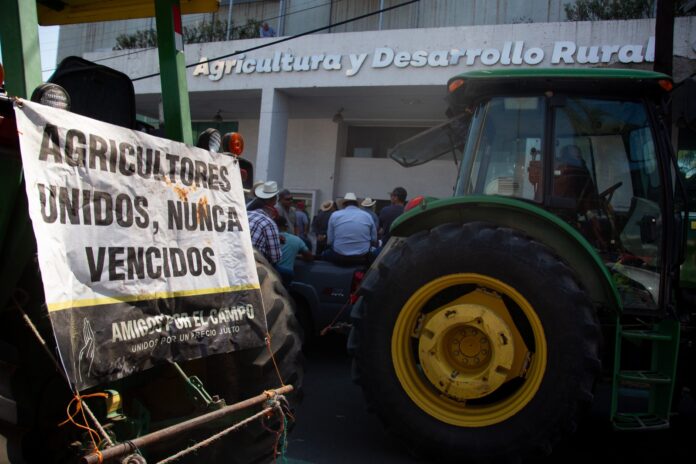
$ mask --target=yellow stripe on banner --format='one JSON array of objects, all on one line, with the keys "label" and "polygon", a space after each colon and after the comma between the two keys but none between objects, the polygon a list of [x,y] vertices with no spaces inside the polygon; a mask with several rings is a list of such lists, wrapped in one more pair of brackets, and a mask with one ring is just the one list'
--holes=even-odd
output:
[{"label": "yellow stripe on banner", "polygon": [[114,297],[107,297],[90,299],[67,301],[68,302],[50,303],[47,305],[49,313],[66,309],[101,305],[119,303],[179,297],[204,295],[260,289],[260,286],[255,284],[245,284],[238,286],[206,289],[188,290],[172,292],[159,292],[151,294],[131,295],[126,295]]}]

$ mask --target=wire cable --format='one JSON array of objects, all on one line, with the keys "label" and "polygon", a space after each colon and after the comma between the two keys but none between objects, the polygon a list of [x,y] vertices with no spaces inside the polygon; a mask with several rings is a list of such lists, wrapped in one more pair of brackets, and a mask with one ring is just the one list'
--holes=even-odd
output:
[{"label": "wire cable", "polygon": [[[420,2],[420,0],[411,0],[358,16],[349,19],[311,30],[298,34],[273,41],[269,43],[253,47],[243,50],[236,51],[232,53],[212,58],[205,61],[201,61],[186,65],[185,68],[189,68],[197,66],[201,64],[208,63],[230,57],[269,47],[292,40],[319,32],[335,27],[350,23],[392,10],[416,3]],[[130,79],[133,82],[159,76],[159,72]]]},{"label": "wire cable", "polygon": [[[345,0],[333,0],[328,2],[297,10],[291,11],[281,15],[277,15],[272,17],[263,18],[258,22],[261,23],[266,22],[287,17],[314,9],[330,5],[334,5],[344,1]],[[157,47],[149,47],[140,49],[128,51],[128,52],[108,57],[92,60],[92,62],[101,62],[129,56],[157,49]],[[133,31],[137,32],[143,30],[140,26],[135,27],[116,32],[119,35],[123,35],[128,33],[128,31]],[[250,2],[245,2],[245,5],[251,3],[260,3],[268,0],[254,0]],[[42,70],[42,72],[56,71],[56,67]],[[200,24],[200,21],[191,21],[188,26]],[[183,27],[187,27],[185,23]]]}]

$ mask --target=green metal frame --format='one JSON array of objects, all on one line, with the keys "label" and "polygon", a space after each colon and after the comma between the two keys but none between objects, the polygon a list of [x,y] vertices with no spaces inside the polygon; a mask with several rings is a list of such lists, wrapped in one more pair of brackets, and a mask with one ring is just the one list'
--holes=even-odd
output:
[{"label": "green metal frame", "polygon": [[176,45],[174,26],[176,20],[181,21],[174,15],[180,15],[180,0],[155,0],[156,18],[161,83],[166,136],[171,139],[181,141],[191,145],[193,141],[186,74],[184,50],[177,50]]},{"label": "green metal frame", "polygon": [[[2,245],[0,255],[0,308],[5,308],[22,273],[35,251],[34,238],[25,198],[22,192],[24,188],[21,160],[3,156],[0,161],[0,194],[4,200],[0,204],[0,241]],[[6,89],[10,95],[28,98],[35,87],[42,83],[41,73],[36,3],[19,0],[9,0],[3,3],[3,10],[0,16],[0,41],[5,44],[2,48],[3,66],[5,70]]]},{"label": "green metal frame", "polygon": [[465,196],[440,200],[426,199],[417,206],[396,219],[391,228],[391,235],[404,237],[445,223],[460,223],[483,221],[520,230],[534,239],[550,247],[575,270],[577,276],[596,304],[601,304],[619,313],[622,311],[622,301],[608,270],[594,248],[581,234],[559,218],[539,207],[516,199],[496,196]]},{"label": "green metal frame", "polygon": [[30,97],[32,90],[42,83],[38,32],[36,3],[32,1],[12,0],[3,1],[0,17],[0,40],[4,45],[2,49],[3,64],[6,74],[6,89],[10,95],[26,98]]},{"label": "green metal frame", "polygon": [[680,271],[680,286],[683,288],[696,289],[696,213],[690,213],[688,215],[688,220],[685,260],[682,264]]},{"label": "green metal frame", "polygon": [[[654,324],[649,330],[626,330],[617,319],[614,364],[612,379],[612,391],[610,415],[615,430],[658,430],[668,428],[672,409],[672,402],[675,391],[681,327],[679,320],[665,319]],[[646,370],[622,370],[622,348],[626,341],[650,344],[650,367]],[[644,398],[642,407],[629,411],[622,411],[621,398],[627,396],[638,396]]]}]

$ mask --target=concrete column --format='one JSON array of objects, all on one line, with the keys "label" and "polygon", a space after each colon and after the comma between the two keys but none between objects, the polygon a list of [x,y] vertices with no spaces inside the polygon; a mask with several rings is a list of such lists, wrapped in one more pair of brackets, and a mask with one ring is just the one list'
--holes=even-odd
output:
[{"label": "concrete column", "polygon": [[274,180],[283,186],[284,180],[285,157],[288,121],[288,96],[280,91],[273,88],[264,88],[262,92],[259,130],[258,147],[255,170],[255,180]]}]

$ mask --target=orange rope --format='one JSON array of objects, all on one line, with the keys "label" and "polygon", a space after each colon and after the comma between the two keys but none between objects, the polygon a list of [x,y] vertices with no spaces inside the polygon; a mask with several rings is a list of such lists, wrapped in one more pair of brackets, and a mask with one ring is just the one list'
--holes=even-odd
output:
[{"label": "orange rope", "polygon": [[351,304],[351,300],[349,295],[349,298],[343,306],[338,312],[330,323],[324,328],[320,331],[320,336],[325,336],[347,307]]},{"label": "orange rope", "polygon": [[[101,442],[99,435],[95,430],[91,428],[88,421],[82,405],[82,400],[88,398],[99,397],[104,398],[108,398],[108,394],[104,393],[95,393],[82,396],[76,391],[74,398],[69,403],[66,409],[67,419],[64,421],[58,424],[58,426],[63,426],[69,423],[71,423],[79,428],[87,431],[94,447],[94,452],[98,455],[99,463],[103,463],[103,458],[95,437]],[[84,424],[80,424],[74,420],[78,413],[81,413]],[[71,412],[71,408],[74,403],[76,404],[74,412]]]},{"label": "orange rope", "polygon": [[274,366],[280,382],[281,386],[285,386],[282,376],[274,356],[271,346],[271,336],[269,332],[268,334],[267,332],[265,341]]}]

